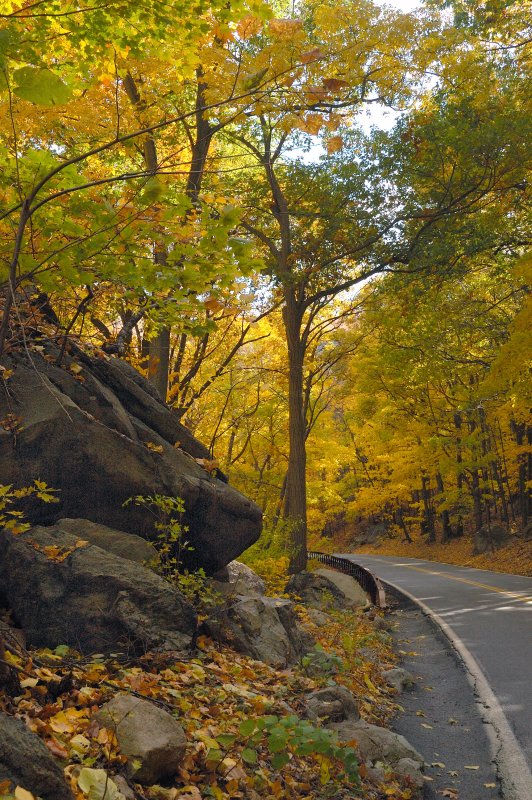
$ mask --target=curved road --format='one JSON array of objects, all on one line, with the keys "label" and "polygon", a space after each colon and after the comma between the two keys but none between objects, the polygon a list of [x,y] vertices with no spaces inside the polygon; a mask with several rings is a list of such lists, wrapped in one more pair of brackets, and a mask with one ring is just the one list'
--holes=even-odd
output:
[{"label": "curved road", "polygon": [[486,720],[494,725],[498,741],[495,745],[505,796],[517,800],[532,800],[532,578],[506,574],[408,558],[347,554],[341,555],[366,567],[383,580],[404,592],[434,618],[451,640],[465,664],[484,709]]}]

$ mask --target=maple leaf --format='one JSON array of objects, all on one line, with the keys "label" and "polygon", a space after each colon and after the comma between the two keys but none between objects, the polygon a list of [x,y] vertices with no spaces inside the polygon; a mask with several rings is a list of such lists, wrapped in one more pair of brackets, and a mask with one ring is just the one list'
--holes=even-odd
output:
[{"label": "maple leaf", "polygon": [[333,78],[329,78],[323,80],[322,84],[325,90],[330,93],[336,93],[342,89],[350,86],[349,82],[341,79]]},{"label": "maple leaf", "polygon": [[343,148],[343,138],[340,136],[333,136],[328,139],[327,142],[326,148],[329,155],[333,154],[339,151]]}]

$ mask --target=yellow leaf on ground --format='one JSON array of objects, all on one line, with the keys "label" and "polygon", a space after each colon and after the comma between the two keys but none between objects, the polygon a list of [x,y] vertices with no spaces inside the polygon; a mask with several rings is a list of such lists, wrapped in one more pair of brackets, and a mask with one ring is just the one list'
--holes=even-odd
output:
[{"label": "yellow leaf on ground", "polygon": [[35,796],[27,790],[19,786],[17,786],[14,793],[16,800],[35,800]]}]

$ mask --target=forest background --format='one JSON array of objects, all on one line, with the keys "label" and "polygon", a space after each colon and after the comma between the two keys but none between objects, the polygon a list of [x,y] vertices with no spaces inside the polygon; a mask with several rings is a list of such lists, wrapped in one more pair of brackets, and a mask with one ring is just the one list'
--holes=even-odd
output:
[{"label": "forest background", "polygon": [[[428,2],[409,13],[363,0],[318,3],[133,1],[2,0],[0,7],[0,281],[4,295],[0,328],[0,354],[21,345],[34,327],[62,342],[66,333],[98,351],[125,357],[147,375],[213,455],[206,468],[221,471],[265,510],[265,533],[258,547],[261,562],[285,556],[292,572],[305,567],[308,540],[315,549],[348,548],[360,532],[376,526],[390,542],[441,544],[463,559],[468,535],[500,525],[515,534],[529,525],[532,460],[528,389],[530,131],[530,3],[511,0]],[[528,545],[513,553],[518,571],[532,570]]]}]

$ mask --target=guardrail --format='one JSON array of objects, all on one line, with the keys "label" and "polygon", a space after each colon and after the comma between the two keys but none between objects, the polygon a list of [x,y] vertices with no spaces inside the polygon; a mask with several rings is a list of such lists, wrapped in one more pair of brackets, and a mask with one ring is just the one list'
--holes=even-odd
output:
[{"label": "guardrail", "polygon": [[373,604],[380,608],[386,608],[386,603],[385,592],[382,584],[379,579],[368,570],[360,565],[355,563],[351,560],[316,551],[308,551],[308,559],[315,559],[327,566],[354,577],[369,595]]}]

